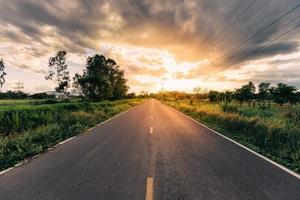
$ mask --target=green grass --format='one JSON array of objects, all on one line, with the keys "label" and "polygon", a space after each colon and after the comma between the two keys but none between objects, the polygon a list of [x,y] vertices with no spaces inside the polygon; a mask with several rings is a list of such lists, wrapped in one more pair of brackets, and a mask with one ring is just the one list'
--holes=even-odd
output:
[{"label": "green grass", "polygon": [[133,99],[131,100],[105,101],[96,103],[80,102],[59,103],[48,105],[49,104],[38,105],[20,104],[13,106],[2,106],[0,109],[0,134],[0,171],[14,165],[24,159],[33,156],[58,143],[61,141],[78,134],[82,132],[86,129],[92,127],[101,122],[144,101],[142,100]]},{"label": "green grass", "polygon": [[291,107],[283,107],[272,105],[271,109],[262,109],[258,107],[249,107],[245,105],[240,106],[239,104],[231,103],[230,105],[205,103],[201,102],[195,102],[191,106],[188,100],[176,102],[170,101],[165,102],[169,105],[203,123],[231,138],[241,143],[290,168],[295,171],[300,172],[300,125],[299,121],[300,111],[300,105],[296,105]]}]

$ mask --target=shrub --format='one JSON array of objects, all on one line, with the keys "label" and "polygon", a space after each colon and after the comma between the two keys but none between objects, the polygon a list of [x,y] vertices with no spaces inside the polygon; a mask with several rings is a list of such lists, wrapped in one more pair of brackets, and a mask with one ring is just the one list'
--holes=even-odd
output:
[{"label": "shrub", "polygon": [[[186,103],[174,104],[170,102],[167,102],[169,105],[210,126],[222,131],[226,135],[246,145],[251,147],[283,164],[292,168],[297,171],[300,171],[300,128],[299,124],[294,122],[299,122],[299,113],[298,107],[294,109],[289,109],[285,111],[285,118],[281,117],[279,112],[271,109],[269,110],[265,110],[250,108],[244,109],[239,109],[233,104],[220,104],[220,107],[223,112],[219,112],[218,110],[211,106],[201,104],[192,106],[188,105],[188,99]],[[286,118],[291,118],[293,122]]]},{"label": "shrub", "polygon": [[220,103],[220,107],[223,112],[226,112],[229,113],[227,112],[236,113],[238,112],[238,106],[236,104],[232,103],[231,103],[223,102],[225,103]]},{"label": "shrub", "polygon": [[93,103],[86,103],[58,104],[42,106],[31,106],[7,108],[0,110],[0,118],[1,122],[0,126],[0,130],[6,133],[0,139],[0,170],[4,169],[15,164],[21,160],[39,153],[59,142],[67,138],[75,135],[81,132],[85,129],[103,121],[108,118],[141,102],[142,101],[129,100],[124,101]]},{"label": "shrub", "polygon": [[287,108],[284,114],[284,116],[292,120],[297,123],[300,123],[300,106],[298,105],[295,106]]}]

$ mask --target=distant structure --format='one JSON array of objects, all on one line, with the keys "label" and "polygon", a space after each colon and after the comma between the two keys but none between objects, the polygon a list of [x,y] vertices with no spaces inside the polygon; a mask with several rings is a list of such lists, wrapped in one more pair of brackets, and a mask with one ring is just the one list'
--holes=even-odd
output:
[{"label": "distant structure", "polygon": [[71,91],[69,95],[67,96],[62,96],[62,94],[56,91],[49,91],[45,92],[47,95],[52,96],[56,98],[62,98],[60,97],[67,98],[68,96],[71,97],[77,97],[82,96],[82,93],[75,91]]},{"label": "distant structure", "polygon": [[15,82],[13,87],[11,87],[15,90],[13,91],[20,92],[24,89],[24,83],[22,82]]},{"label": "distant structure", "polygon": [[59,98],[60,97],[60,93],[56,91],[49,91],[45,92],[45,93],[50,96],[54,96],[55,98]]}]

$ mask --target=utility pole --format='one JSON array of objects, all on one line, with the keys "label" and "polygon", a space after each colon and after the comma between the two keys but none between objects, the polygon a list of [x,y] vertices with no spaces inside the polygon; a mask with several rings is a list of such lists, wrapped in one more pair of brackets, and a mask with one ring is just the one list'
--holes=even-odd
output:
[{"label": "utility pole", "polygon": [[164,83],[163,82],[161,83],[162,89],[161,87],[162,95],[162,102],[164,102],[164,90],[163,86],[164,88]]},{"label": "utility pole", "polygon": [[13,87],[18,93],[18,97],[20,100],[21,90],[24,89],[24,83],[20,82],[16,82],[14,87]]}]

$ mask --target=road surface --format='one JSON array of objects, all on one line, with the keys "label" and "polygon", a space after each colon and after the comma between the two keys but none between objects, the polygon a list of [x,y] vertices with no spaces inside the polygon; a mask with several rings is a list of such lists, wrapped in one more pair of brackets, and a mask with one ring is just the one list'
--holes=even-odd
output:
[{"label": "road surface", "polygon": [[214,133],[175,111],[169,107],[155,100],[150,100],[92,130],[88,134],[82,135],[0,176],[0,199],[50,200],[72,199],[131,200],[249,200],[300,200],[300,180],[272,164]]}]

